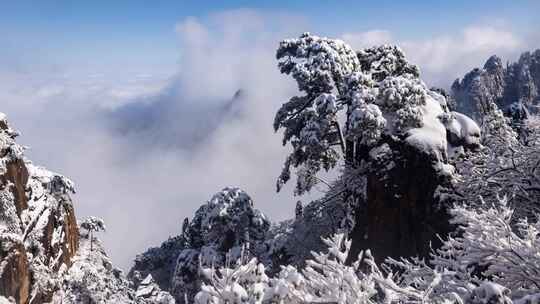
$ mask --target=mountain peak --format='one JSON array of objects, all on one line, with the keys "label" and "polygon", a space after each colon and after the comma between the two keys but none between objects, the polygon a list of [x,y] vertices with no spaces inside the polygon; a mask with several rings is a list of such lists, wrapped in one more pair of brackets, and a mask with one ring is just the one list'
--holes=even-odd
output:
[{"label": "mountain peak", "polygon": [[540,102],[540,49],[532,52],[524,52],[516,62],[503,66],[502,61],[498,56],[494,55],[489,58],[486,62],[483,69],[475,68],[465,75],[462,79],[455,82],[452,86],[452,97],[456,100],[457,110],[468,115],[473,117],[475,120],[480,121],[488,104],[494,103],[505,112],[510,113],[516,108],[520,108],[532,114],[537,113]]},{"label": "mountain peak", "polygon": [[488,71],[489,72],[491,72],[499,70],[503,68],[503,66],[501,58],[496,55],[492,55],[486,62],[484,65],[484,69]]}]

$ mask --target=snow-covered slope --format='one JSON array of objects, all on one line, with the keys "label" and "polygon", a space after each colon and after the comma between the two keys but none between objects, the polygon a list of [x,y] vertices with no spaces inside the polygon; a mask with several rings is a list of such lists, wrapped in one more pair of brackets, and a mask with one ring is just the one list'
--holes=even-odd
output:
[{"label": "snow-covered slope", "polygon": [[125,278],[121,270],[113,266],[106,253],[101,243],[98,239],[94,238],[91,246],[90,237],[88,233],[82,233],[78,253],[72,259],[73,264],[65,273],[62,277],[62,284],[61,289],[54,294],[53,302],[70,304],[81,303],[94,303],[159,304],[174,304],[175,302],[171,295],[162,291],[153,281],[152,277],[148,276],[140,285],[138,290],[133,289],[132,283]]}]

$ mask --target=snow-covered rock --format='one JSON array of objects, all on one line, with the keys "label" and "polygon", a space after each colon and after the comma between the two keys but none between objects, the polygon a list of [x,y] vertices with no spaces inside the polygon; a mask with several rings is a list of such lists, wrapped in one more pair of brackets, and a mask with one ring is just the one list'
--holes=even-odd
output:
[{"label": "snow-covered rock", "polygon": [[138,302],[142,304],[144,303],[167,304],[174,304],[175,302],[174,298],[167,292],[162,291],[159,287],[155,282],[151,274],[147,274],[149,275],[139,284],[139,286],[136,291],[135,297],[137,298]]},{"label": "snow-covered rock", "polygon": [[476,122],[467,116],[461,113],[456,112],[452,112],[453,118],[447,127],[449,135],[449,142],[452,146],[457,147],[461,146],[470,147],[476,147],[480,145],[480,138],[481,132],[480,128]]},{"label": "snow-covered rock", "polygon": [[2,296],[0,296],[0,304],[15,304],[14,300],[12,299],[14,298],[11,298],[9,299]]},{"label": "snow-covered rock", "polygon": [[538,113],[540,102],[540,49],[532,52],[526,52],[522,54],[517,62],[510,64],[505,67],[499,57],[493,56],[489,58],[482,69],[477,68],[468,73],[461,79],[457,79],[452,86],[452,94],[456,101],[457,106],[457,110],[473,117],[476,121],[481,122],[483,116],[488,108],[488,103],[495,103],[505,112],[510,116],[521,121],[527,118],[529,112],[534,113]]},{"label": "snow-covered rock", "polygon": [[79,234],[72,201],[70,196],[74,191],[73,183],[63,176],[34,165],[24,155],[24,148],[15,142],[15,137],[19,134],[10,128],[5,115],[1,113],[0,118],[0,236],[2,243],[0,254],[0,295],[12,297],[19,303],[40,303],[50,301],[53,291],[59,287],[58,275],[60,270],[69,267],[78,248]]},{"label": "snow-covered rock", "polygon": [[[158,287],[153,290],[152,297],[138,299],[129,281],[125,279],[120,270],[113,267],[98,239],[92,237],[87,234],[80,234],[71,197],[75,190],[73,182],[64,176],[35,165],[24,156],[24,148],[15,142],[15,137],[19,134],[10,128],[5,115],[0,112],[0,303],[38,304],[43,303],[111,303],[170,304],[175,302],[168,293],[160,291]],[[103,223],[91,217],[92,221],[87,221],[85,227],[91,231],[98,231],[105,227]]]},{"label": "snow-covered rock", "polygon": [[178,303],[184,303],[185,299],[192,300],[200,287],[202,282],[199,270],[200,265],[224,265],[227,259],[235,260],[241,257],[254,256],[261,257],[265,256],[267,249],[265,242],[267,233],[270,228],[270,223],[266,216],[256,209],[249,195],[239,188],[227,187],[213,196],[210,200],[199,208],[191,221],[187,221],[182,234],[166,241],[158,248],[151,248],[136,258],[134,267],[130,271],[129,277],[138,286],[140,293],[149,292],[148,288],[140,289],[146,279],[150,276],[163,289],[171,292]]},{"label": "snow-covered rock", "polygon": [[59,278],[61,285],[59,289],[54,293],[53,303],[71,304],[80,303],[96,303],[111,304],[115,303],[132,304],[175,304],[174,298],[168,293],[162,290],[156,285],[151,276],[140,284],[139,289],[135,290],[133,284],[124,275],[121,269],[115,268],[108,257],[100,240],[92,236],[88,233],[82,233],[80,241],[80,247],[76,256],[73,257],[73,263],[70,268],[64,269]]}]

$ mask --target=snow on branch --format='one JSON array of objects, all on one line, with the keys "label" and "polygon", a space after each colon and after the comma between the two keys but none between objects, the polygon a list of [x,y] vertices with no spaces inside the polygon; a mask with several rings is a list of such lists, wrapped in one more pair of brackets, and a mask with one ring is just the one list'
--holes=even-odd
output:
[{"label": "snow on branch", "polygon": [[416,258],[396,260],[390,259],[383,265],[376,264],[369,250],[362,252],[353,263],[347,263],[351,243],[342,233],[323,240],[329,250],[320,253],[312,252],[312,259],[308,260],[305,268],[300,270],[290,265],[283,266],[280,272],[272,278],[266,275],[264,266],[253,259],[217,269],[213,267],[200,269],[208,280],[196,297],[196,304],[247,303],[336,303],[344,304],[396,303],[513,303],[537,303],[540,286],[540,250],[539,237],[540,221],[530,224],[521,220],[517,233],[511,229],[510,221],[513,210],[506,205],[505,199],[501,199],[498,204],[479,209],[459,206],[452,209],[454,221],[461,229],[459,236],[447,239],[442,248],[433,253],[429,263]]},{"label": "snow on branch", "polygon": [[355,155],[358,145],[373,148],[380,144],[383,134],[398,141],[402,140],[428,154],[434,155],[437,165],[446,160],[446,127],[460,125],[461,121],[451,123],[455,118],[448,109],[445,97],[427,88],[419,77],[419,68],[407,62],[404,54],[399,47],[387,45],[355,51],[343,41],[321,37],[306,33],[295,39],[287,39],[280,43],[276,55],[280,71],[292,77],[297,83],[300,95],[291,97],[275,114],[274,129],[283,131],[283,145],[290,144],[292,148],[277,182],[278,192],[291,177],[291,169],[295,169],[297,178],[295,193],[300,195],[310,190],[319,180],[314,176],[322,170],[331,170],[343,157],[347,167],[360,160]]}]

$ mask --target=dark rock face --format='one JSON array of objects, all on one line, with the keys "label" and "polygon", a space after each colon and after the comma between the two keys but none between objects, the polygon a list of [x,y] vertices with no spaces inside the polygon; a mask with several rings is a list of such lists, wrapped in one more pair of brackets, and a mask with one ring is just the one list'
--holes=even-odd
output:
[{"label": "dark rock face", "polygon": [[461,80],[457,79],[452,86],[452,95],[456,102],[458,111],[473,117],[476,121],[481,122],[481,118],[487,108],[487,104],[493,102],[510,115],[514,115],[516,108],[533,113],[537,113],[540,105],[540,50],[523,53],[517,62],[510,64],[505,67],[497,56],[493,56],[489,58],[482,69],[475,69],[465,75]]},{"label": "dark rock face", "polygon": [[147,251],[137,256],[134,262],[134,265],[127,276],[137,285],[145,278],[149,275],[151,275],[158,286],[163,290],[170,290],[172,277],[176,266],[178,255],[181,251],[187,248],[187,239],[183,236],[178,236],[169,239],[162,243],[160,247],[149,248]]},{"label": "dark rock face", "polygon": [[451,217],[447,211],[446,206],[442,205],[436,197],[436,188],[448,182],[447,177],[436,171],[431,156],[421,152],[410,146],[401,144],[391,144],[394,155],[394,166],[389,170],[369,173],[367,177],[366,200],[358,206],[356,213],[356,224],[351,234],[352,244],[349,258],[354,260],[361,250],[370,249],[378,262],[382,262],[387,257],[395,258],[416,256],[428,257],[431,249],[430,245],[436,248],[441,243],[437,235],[445,235],[454,230],[449,221]]}]

